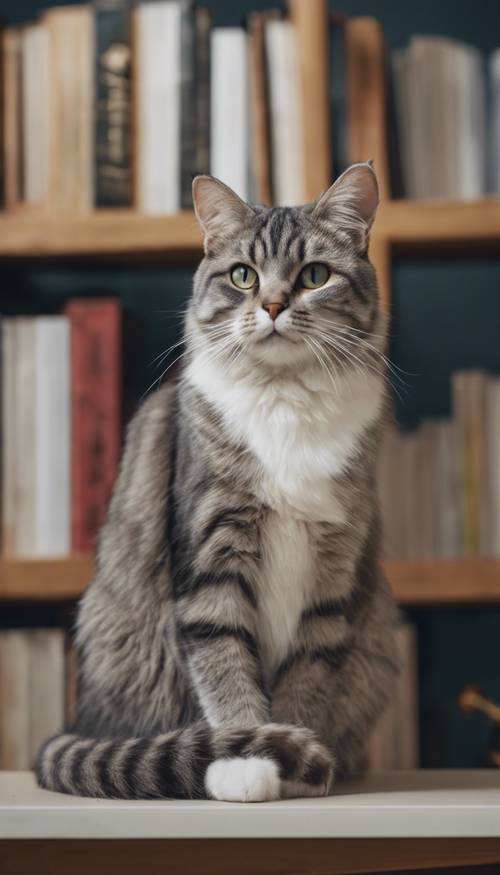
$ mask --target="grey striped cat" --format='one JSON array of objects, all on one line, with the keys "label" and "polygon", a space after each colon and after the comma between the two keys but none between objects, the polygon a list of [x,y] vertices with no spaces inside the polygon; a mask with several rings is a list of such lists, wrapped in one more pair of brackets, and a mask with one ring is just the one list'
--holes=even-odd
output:
[{"label": "grey striped cat", "polygon": [[99,545],[96,576],[78,607],[77,638],[81,669],[77,724],[74,730],[48,740],[38,757],[37,774],[41,787],[80,795],[126,798],[207,798],[254,801],[327,793],[334,782],[362,767],[369,733],[389,697],[397,671],[393,635],[396,609],[378,564],[379,526],[375,476],[377,451],[387,405],[384,317],[379,307],[375,272],[368,258],[368,236],[378,202],[376,176],[368,163],[351,166],[316,203],[292,208],[249,207],[219,180],[201,175],[193,183],[195,210],[204,234],[205,256],[197,271],[185,323],[186,354],[180,374],[147,399],[129,426],[121,469]]}]

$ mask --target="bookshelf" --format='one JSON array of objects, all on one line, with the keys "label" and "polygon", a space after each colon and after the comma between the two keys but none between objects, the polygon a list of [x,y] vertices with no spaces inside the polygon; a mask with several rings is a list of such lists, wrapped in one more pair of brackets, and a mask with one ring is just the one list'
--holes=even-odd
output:
[{"label": "bookshelf", "polygon": [[[471,604],[500,604],[500,560],[480,557],[444,560],[400,561],[393,560],[385,562],[384,567],[394,593],[400,605],[407,607]],[[90,556],[74,555],[66,558],[31,559],[3,559],[0,563],[0,601],[72,601],[81,596],[93,574],[93,561]]]}]

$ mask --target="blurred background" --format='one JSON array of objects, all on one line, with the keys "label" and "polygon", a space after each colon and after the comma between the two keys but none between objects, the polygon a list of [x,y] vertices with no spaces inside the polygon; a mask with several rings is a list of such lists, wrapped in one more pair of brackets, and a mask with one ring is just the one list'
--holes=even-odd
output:
[{"label": "blurred background", "polygon": [[124,427],[142,397],[160,383],[166,369],[180,354],[182,315],[201,253],[200,236],[190,209],[190,181],[196,172],[212,172],[250,200],[279,204],[312,201],[348,163],[373,159],[383,198],[370,245],[384,305],[391,312],[390,354],[397,427],[391,430],[381,458],[380,485],[386,530],[384,562],[403,614],[398,639],[404,668],[398,693],[371,744],[371,768],[481,767],[500,763],[492,732],[500,687],[500,6],[487,0],[403,4],[386,0],[330,4],[326,1],[207,0],[207,6],[173,0],[137,3],[98,0],[94,5],[50,7],[34,0],[0,1],[2,40],[0,290],[2,365],[2,559],[0,563],[0,768],[28,768],[39,741],[74,715],[76,659],[71,640],[75,601],[92,575],[92,551],[116,473]]}]

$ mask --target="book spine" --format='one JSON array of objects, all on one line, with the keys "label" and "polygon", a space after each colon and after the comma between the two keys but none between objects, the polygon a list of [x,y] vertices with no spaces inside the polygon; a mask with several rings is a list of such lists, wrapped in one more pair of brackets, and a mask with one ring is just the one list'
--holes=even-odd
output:
[{"label": "book spine", "polygon": [[388,162],[387,125],[387,88],[386,53],[383,33],[378,21],[370,17],[360,17],[347,20],[345,27],[345,38],[347,70],[348,122],[350,160],[352,163],[373,160],[381,195],[385,199],[390,196],[390,175]]},{"label": "book spine", "polygon": [[331,183],[332,146],[331,135],[329,88],[329,51],[330,47],[329,32],[329,20],[330,14],[328,0],[289,0],[290,17],[294,28],[296,41],[296,63],[298,68],[299,86],[300,117],[303,121],[300,132],[302,139],[302,153],[305,199],[309,201],[319,196]]},{"label": "book spine", "polygon": [[131,38],[130,17],[131,5],[129,0],[97,0],[95,7],[95,52],[96,72],[95,76],[96,102],[95,129],[95,203],[97,207],[127,207],[132,205],[131,124]]},{"label": "book spine", "polygon": [[182,208],[188,209],[192,206],[191,185],[195,170],[196,145],[195,58],[196,42],[194,8],[192,0],[184,0],[181,4],[181,21],[180,25],[181,41],[180,76],[180,124],[181,140],[180,177],[180,202]]},{"label": "book spine", "polygon": [[[196,80],[195,84],[196,104],[195,172],[201,174],[208,174],[210,170],[210,41],[211,18],[209,10],[205,7],[196,7],[195,12],[196,47],[195,51],[196,67]],[[191,193],[190,191],[190,207],[192,206]]]},{"label": "book spine", "polygon": [[65,309],[71,324],[72,397],[72,546],[75,551],[88,551],[94,549],[97,533],[104,519],[112,488],[118,469],[120,446],[121,418],[121,312],[117,301],[102,299],[97,301],[72,300]]},{"label": "book spine", "polygon": [[4,165],[4,183],[3,200],[6,208],[12,208],[21,200],[22,192],[21,165],[21,144],[22,140],[21,123],[22,118],[21,109],[21,43],[20,32],[13,28],[6,28],[2,35],[2,158]]},{"label": "book spine", "polygon": [[248,42],[251,130],[252,140],[250,154],[250,160],[252,191],[252,197],[260,203],[272,205],[271,167],[270,154],[271,149],[270,134],[269,101],[267,91],[267,84],[268,80],[265,47],[265,27],[266,15],[262,13],[252,13],[248,20]]},{"label": "book spine", "polygon": [[10,630],[0,632],[0,769],[6,770],[27,769],[31,768],[30,755],[29,711],[30,686],[29,681],[29,656],[28,633],[22,630]]},{"label": "book spine", "polygon": [[65,687],[64,648],[64,632],[60,629],[35,629],[28,632],[29,666],[29,712],[28,716],[30,747],[30,766],[34,763],[41,745],[50,737],[63,729],[65,717],[64,710]]}]

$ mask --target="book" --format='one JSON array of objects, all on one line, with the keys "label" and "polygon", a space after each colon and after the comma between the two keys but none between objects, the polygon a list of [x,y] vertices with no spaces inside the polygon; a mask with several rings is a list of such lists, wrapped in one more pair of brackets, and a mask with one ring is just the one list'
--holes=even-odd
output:
[{"label": "book", "polygon": [[139,210],[146,214],[155,215],[176,213],[180,205],[180,144],[181,140],[180,91],[181,63],[180,51],[181,39],[181,4],[175,0],[157,0],[157,2],[141,3],[135,8],[133,25],[136,50],[136,97],[137,101],[136,154],[137,193]]},{"label": "book", "polygon": [[330,52],[329,4],[327,0],[289,0],[290,19],[295,32],[295,42],[296,50],[295,65],[298,71],[298,87],[300,107],[302,149],[304,196],[304,201],[312,201],[328,188],[332,181],[332,151],[329,90]]},{"label": "book", "polygon": [[500,77],[500,47],[491,54],[489,61],[489,71],[491,87],[491,125],[489,139],[488,168],[489,190],[495,193],[500,193]]},{"label": "book", "polygon": [[16,630],[2,630],[0,634],[0,769],[30,769],[31,750],[29,718],[30,702],[30,672],[28,639],[26,631]]},{"label": "book", "polygon": [[490,378],[486,390],[486,443],[488,483],[489,548],[488,552],[490,556],[500,557],[500,377]]},{"label": "book", "polygon": [[95,140],[94,148],[95,164],[95,191],[94,198],[96,207],[131,207],[133,198],[131,149],[132,129],[131,84],[132,59],[131,34],[130,30],[131,0],[94,0],[95,20]]},{"label": "book", "polygon": [[345,43],[345,21],[335,16],[332,21],[330,29],[330,109],[330,115],[333,169],[332,174],[333,179],[337,178],[349,165],[347,120],[347,97]]},{"label": "book", "polygon": [[255,202],[271,205],[273,200],[270,155],[270,126],[268,96],[268,76],[265,47],[265,22],[279,13],[273,12],[264,13],[256,12],[248,17],[248,46],[251,144],[250,153],[250,197]]},{"label": "book", "polygon": [[2,381],[4,429],[3,452],[3,500],[4,504],[3,545],[5,554],[15,556],[54,556],[67,554],[70,549],[70,481],[69,454],[70,450],[69,393],[69,332],[67,322],[63,317],[21,318],[3,320],[4,335]]},{"label": "book", "polygon": [[486,469],[487,450],[486,445],[486,396],[487,376],[482,371],[472,371],[454,373],[452,380],[453,408],[457,423],[458,452],[460,461],[463,522],[463,549],[466,556],[487,555],[489,548],[488,521],[488,477]]},{"label": "book", "polygon": [[64,725],[65,672],[64,655],[64,633],[58,629],[16,629],[0,631],[0,768],[12,770],[33,768],[40,745],[49,737],[62,729]]},{"label": "book", "polygon": [[367,16],[348,18],[345,24],[345,40],[347,91],[347,123],[350,164],[372,160],[377,177],[381,198],[389,198],[391,193],[387,125],[387,62],[385,42],[381,24],[375,19]]},{"label": "book", "polygon": [[94,54],[95,48],[93,15],[90,6],[62,6],[48,9],[42,18],[49,32],[50,48],[50,100],[49,104],[50,148],[49,206],[54,212],[72,215],[90,212],[94,202]]},{"label": "book", "polygon": [[121,444],[121,376],[122,332],[120,303],[113,299],[73,299],[68,304],[65,311],[71,326],[71,419],[72,445],[71,472],[72,494],[71,499],[72,531],[71,544],[74,551],[88,552],[95,548],[97,535],[105,517],[109,500],[118,469]]},{"label": "book", "polygon": [[50,136],[49,123],[49,69],[50,51],[48,27],[42,22],[25,27],[22,31],[22,69],[21,73],[22,89],[23,136],[24,200],[29,204],[46,204],[48,196],[49,182],[49,140]]},{"label": "book", "polygon": [[[210,170],[210,43],[211,18],[209,10],[203,6],[195,6],[196,70],[195,95],[196,104],[195,169],[195,174],[208,174]],[[192,208],[192,200],[190,191],[189,207]]]},{"label": "book", "polygon": [[396,644],[400,671],[395,690],[385,711],[374,728],[369,745],[369,767],[371,771],[402,770],[419,768],[419,725],[417,640],[416,629],[411,623],[401,622],[396,631]]},{"label": "book", "polygon": [[21,175],[22,171],[21,153],[22,149],[22,99],[21,76],[21,37],[19,29],[8,27],[1,32],[2,90],[2,153],[4,165],[3,200],[6,208],[11,209],[22,199],[23,184]]},{"label": "book", "polygon": [[272,173],[275,204],[281,206],[292,206],[304,203],[306,196],[302,127],[305,122],[301,115],[302,105],[297,64],[297,38],[295,29],[289,21],[283,20],[266,21],[265,33],[267,61],[269,72],[269,94],[271,125],[271,139]]},{"label": "book", "polygon": [[42,743],[64,727],[65,719],[65,677],[64,634],[62,629],[33,629],[26,634],[29,653],[29,738],[30,747],[28,768],[32,767]]},{"label": "book", "polygon": [[2,552],[7,556],[14,552],[15,501],[15,483],[14,470],[17,443],[15,427],[16,423],[15,408],[16,395],[15,376],[16,319],[2,319],[1,375],[2,443],[1,447],[2,491]]},{"label": "book", "polygon": [[478,50],[462,42],[445,37],[417,35],[412,38],[407,48],[399,51],[394,55],[393,68],[401,159],[405,192],[407,196],[417,198],[471,199],[480,196],[486,188],[486,132],[485,79],[482,67],[482,59]]},{"label": "book", "polygon": [[36,555],[55,556],[68,554],[71,548],[70,535],[71,529],[70,432],[70,337],[68,320],[63,316],[37,317],[35,321],[36,344],[35,385],[35,403],[36,419],[35,424],[36,444],[35,469],[36,473],[35,488],[36,538],[34,549]]},{"label": "book", "polygon": [[71,636],[68,633],[65,637],[64,649],[65,659],[65,718],[64,723],[66,727],[70,728],[76,725],[77,719],[78,679],[78,660],[77,649]]},{"label": "book", "polygon": [[211,54],[210,137],[210,172],[229,186],[243,199],[248,200],[249,150],[249,136],[248,123],[249,111],[248,88],[247,38],[244,29],[237,27],[214,28],[211,33],[210,50]]},{"label": "book", "polygon": [[182,146],[180,161],[180,208],[190,209],[192,205],[192,195],[191,190],[192,180],[196,174],[196,140],[197,136],[196,95],[197,80],[196,75],[196,53],[197,47],[196,32],[195,9],[193,0],[181,0],[181,12],[180,35],[181,42],[180,61],[180,135]]}]

